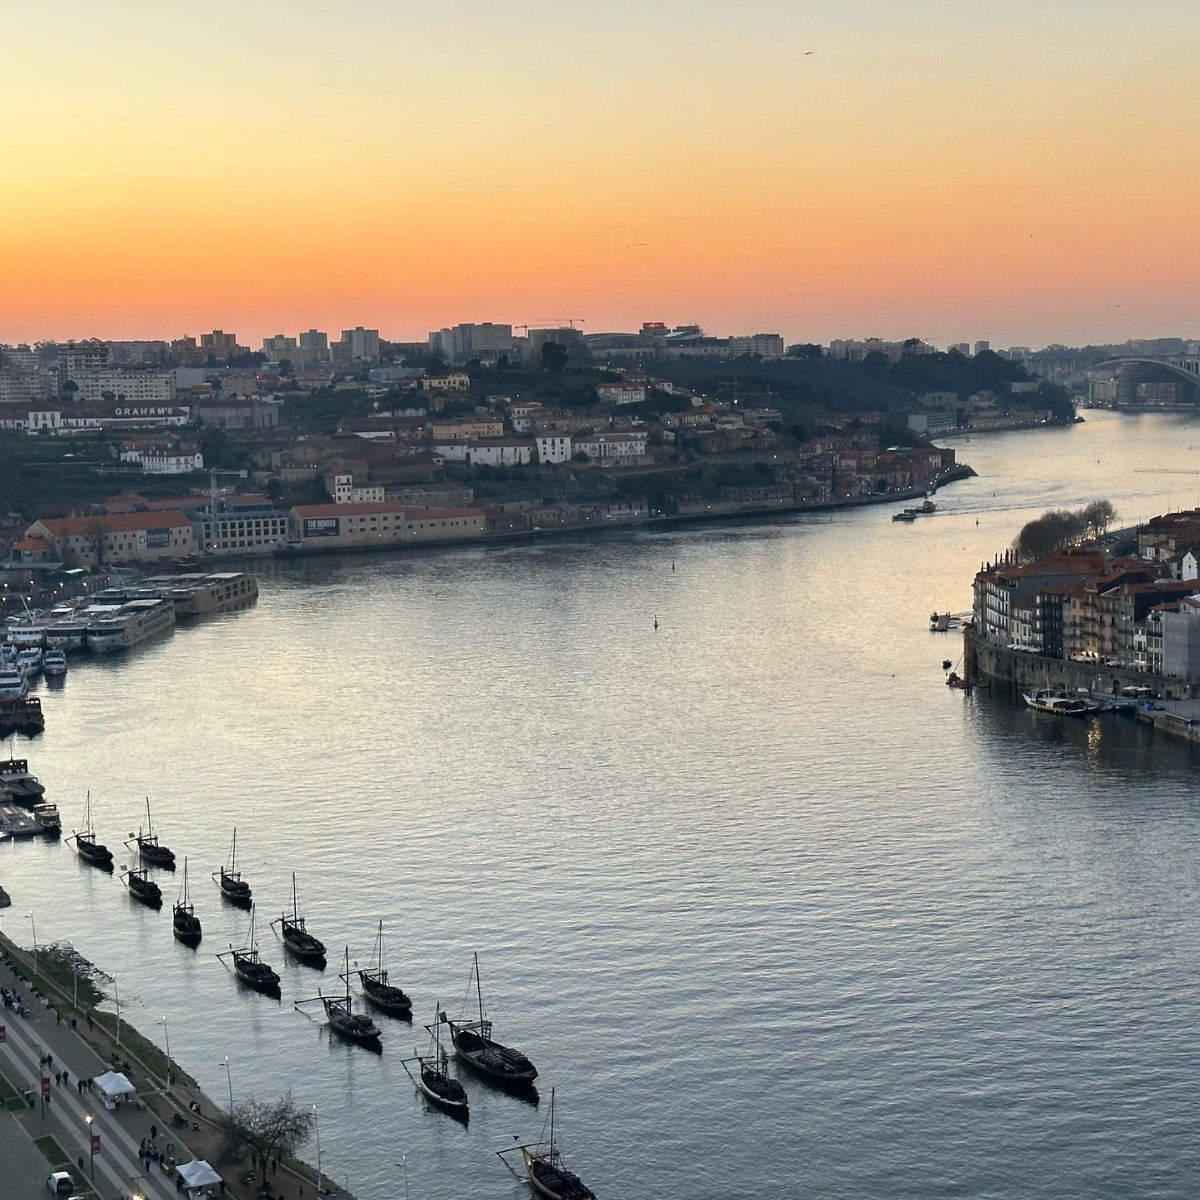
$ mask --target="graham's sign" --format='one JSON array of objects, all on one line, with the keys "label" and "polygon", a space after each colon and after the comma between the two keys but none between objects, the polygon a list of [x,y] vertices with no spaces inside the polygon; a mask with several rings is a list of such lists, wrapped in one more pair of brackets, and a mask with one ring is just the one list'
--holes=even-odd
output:
[{"label": "graham's sign", "polygon": [[114,409],[112,416],[117,417],[141,418],[150,417],[163,417],[175,415],[182,410],[169,407],[120,407]]}]

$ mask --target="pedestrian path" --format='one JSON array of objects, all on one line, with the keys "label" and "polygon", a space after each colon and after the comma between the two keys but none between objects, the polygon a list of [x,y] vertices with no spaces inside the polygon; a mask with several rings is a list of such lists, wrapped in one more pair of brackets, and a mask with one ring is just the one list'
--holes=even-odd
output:
[{"label": "pedestrian path", "polygon": [[[198,1090],[176,1085],[168,1091],[136,1062],[125,1073],[137,1087],[136,1100],[109,1111],[99,1095],[79,1092],[78,1080],[97,1077],[114,1068],[92,1044],[110,1040],[98,1024],[89,1034],[81,1012],[76,1030],[6,964],[0,962],[0,984],[21,997],[27,1016],[0,1007],[0,1023],[7,1033],[0,1047],[0,1071],[14,1088],[31,1093],[35,1105],[15,1114],[0,1107],[0,1164],[22,1163],[23,1181],[11,1200],[22,1200],[30,1178],[37,1184],[30,1196],[46,1197],[45,1180],[52,1167],[31,1140],[48,1133],[77,1168],[82,1158],[84,1178],[95,1177],[93,1187],[100,1200],[141,1196],[148,1200],[179,1200],[174,1181],[156,1165],[146,1166],[138,1157],[138,1148],[155,1127],[157,1151],[178,1163],[204,1157],[225,1176],[228,1200],[259,1200],[258,1180],[244,1164],[226,1169],[217,1161],[222,1135],[207,1117],[217,1111]],[[299,1177],[282,1164],[270,1177],[273,1200],[313,1200],[316,1190],[312,1174]],[[0,1165],[0,1198],[10,1200],[7,1166]],[[171,1116],[180,1112],[190,1119],[186,1131],[172,1128]],[[89,1132],[99,1132],[101,1150],[93,1157],[89,1151]],[[49,1077],[49,1101],[43,1105],[41,1079]],[[194,1102],[206,1116],[197,1117],[189,1111]],[[66,1069],[65,1083],[54,1079]]]}]

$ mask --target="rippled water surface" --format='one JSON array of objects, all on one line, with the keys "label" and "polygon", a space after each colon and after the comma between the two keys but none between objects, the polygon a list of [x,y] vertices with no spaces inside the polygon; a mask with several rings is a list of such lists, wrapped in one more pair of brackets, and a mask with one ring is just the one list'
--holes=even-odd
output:
[{"label": "rippled water surface", "polygon": [[[927,632],[929,610],[968,608],[972,573],[1040,510],[1109,496],[1126,520],[1196,502],[1200,472],[1200,427],[1179,417],[1123,418],[1097,412],[1073,429],[955,443],[981,476],[942,491],[936,516],[894,525],[887,507],[765,525],[622,535],[529,547],[263,565],[258,606],[189,627],[121,659],[76,660],[62,686],[41,685],[48,732],[26,752],[71,827],[90,788],[99,832],[112,846],[136,826],[147,794],[165,842],[187,856],[206,936],[195,953],[172,941],[169,916],[133,905],[118,881],[81,865],[65,844],[0,845],[0,879],[15,898],[2,927],[28,945],[32,909],[40,941],[67,940],[117,977],[126,1016],[150,1034],[166,1014],[173,1056],[220,1100],[228,1054],[235,1094],[293,1092],[318,1108],[324,1166],[366,1200],[403,1195],[402,1154],[412,1197],[523,1197],[492,1151],[539,1132],[553,1084],[566,1161],[606,1200],[618,1197],[1188,1197],[1200,1194],[1197,993],[1199,818],[1192,751],[1117,716],[1071,725],[1018,707],[1007,693],[965,697],[943,686],[942,658],[958,659],[958,637]],[[468,1129],[423,1105],[403,1069],[438,1001],[459,1011],[476,949],[497,1035],[530,1053],[545,1085],[540,1110],[465,1076],[473,1111]],[[418,1006],[415,1024],[385,1022],[382,1056],[340,1042],[293,1002],[338,984],[332,952],[366,962],[380,917],[388,931],[391,966]],[[261,948],[283,975],[282,1004],[241,989],[214,953],[245,939],[245,916],[220,904],[209,875],[225,858],[236,823],[241,862],[260,902]],[[324,976],[287,960],[266,921],[289,903],[293,870],[310,926],[332,949]]]}]

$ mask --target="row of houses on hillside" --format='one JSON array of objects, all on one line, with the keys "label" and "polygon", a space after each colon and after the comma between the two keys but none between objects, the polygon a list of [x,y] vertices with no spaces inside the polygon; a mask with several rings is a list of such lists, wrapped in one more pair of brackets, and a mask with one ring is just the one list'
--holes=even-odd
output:
[{"label": "row of houses on hillside", "polygon": [[1117,556],[1100,547],[1067,548],[1037,561],[1022,563],[1009,554],[983,567],[975,577],[973,591],[974,636],[982,643],[1055,659],[1141,671],[1200,683],[1200,512],[1157,518],[1139,532],[1137,554]]}]

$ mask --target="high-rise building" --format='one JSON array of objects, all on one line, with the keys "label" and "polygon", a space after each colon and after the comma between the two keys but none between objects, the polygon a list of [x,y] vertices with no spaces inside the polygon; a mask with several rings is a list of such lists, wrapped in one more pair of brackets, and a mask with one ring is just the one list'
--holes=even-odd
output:
[{"label": "high-rise building", "polygon": [[282,334],[277,334],[270,337],[264,338],[262,344],[262,352],[267,355],[268,360],[275,362],[286,360],[295,362],[298,347],[296,338],[286,336]]},{"label": "high-rise building", "polygon": [[512,325],[484,322],[480,323],[465,323],[431,332],[428,338],[430,352],[440,352],[449,364],[459,364],[476,358],[482,361],[496,361],[501,354],[512,354],[514,347]]},{"label": "high-rise building", "polygon": [[339,361],[356,362],[378,362],[380,357],[380,342],[378,330],[366,329],[359,325],[352,330],[343,330],[338,344],[335,348],[335,356]]},{"label": "high-rise building", "polygon": [[296,365],[306,367],[314,367],[330,362],[330,354],[328,337],[326,333],[313,328],[306,332],[301,332],[298,337],[298,343]]},{"label": "high-rise building", "polygon": [[976,355],[991,350],[990,342],[986,340],[975,341],[974,352]]},{"label": "high-rise building", "polygon": [[227,362],[249,352],[247,347],[240,346],[237,342],[236,335],[215,328],[211,333],[202,334],[200,340],[200,346],[202,353],[206,356],[211,355],[220,361]]}]

